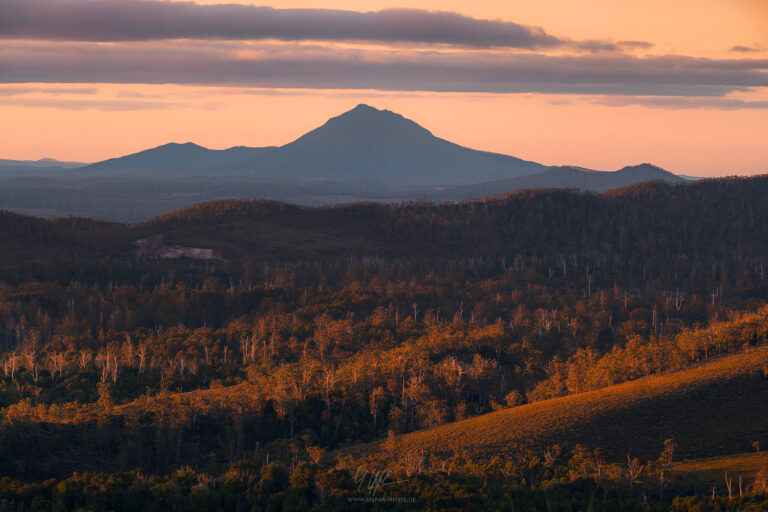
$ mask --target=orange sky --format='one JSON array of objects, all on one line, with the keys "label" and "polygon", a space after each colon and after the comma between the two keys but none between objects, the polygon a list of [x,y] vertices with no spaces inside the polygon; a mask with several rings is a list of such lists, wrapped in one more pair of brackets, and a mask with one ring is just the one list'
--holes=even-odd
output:
[{"label": "orange sky", "polygon": [[[768,171],[768,108],[719,107],[705,99],[701,106],[655,105],[599,94],[390,92],[385,90],[307,89],[265,89],[211,85],[63,83],[47,80],[43,84],[0,84],[0,115],[6,128],[0,138],[0,158],[35,159],[49,156],[65,160],[93,161],[132,152],[172,141],[193,141],[214,149],[237,145],[263,146],[283,144],[361,102],[398,112],[430,129],[436,135],[470,147],[506,153],[546,164],[572,164],[609,171],[630,163],[651,162],[675,172],[698,175],[749,174]],[[467,2],[410,1],[407,7],[454,11],[473,18],[494,19],[541,27],[550,35],[574,40],[649,41],[653,48],[628,50],[638,57],[673,54],[712,59],[768,59],[768,3],[761,0],[608,2],[540,0],[536,2],[485,1]],[[245,4],[366,11],[398,6],[386,1],[347,1],[325,2],[296,0],[291,2],[238,2]],[[768,103],[768,87],[757,87],[729,94],[723,98]],[[371,45],[327,43],[326,47],[386,48],[386,44]],[[757,48],[751,52],[728,52],[735,45]],[[400,53],[409,46],[399,43],[390,45]]]},{"label": "orange sky", "polygon": [[760,43],[768,51],[768,3],[764,0],[559,0],[476,0],[471,2],[452,0],[410,0],[406,2],[393,2],[389,0],[293,0],[284,2],[249,0],[197,0],[201,4],[233,3],[271,6],[285,8],[334,8],[358,11],[372,11],[394,6],[458,12],[481,19],[497,19],[541,27],[553,34],[582,39],[597,38],[653,41],[659,50],[697,56],[721,53],[734,45]]}]

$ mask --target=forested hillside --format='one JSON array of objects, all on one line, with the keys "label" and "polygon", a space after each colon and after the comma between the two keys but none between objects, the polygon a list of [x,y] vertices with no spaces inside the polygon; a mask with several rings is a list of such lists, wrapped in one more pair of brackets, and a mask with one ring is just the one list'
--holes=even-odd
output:
[{"label": "forested hillside", "polygon": [[[694,486],[659,480],[679,457],[726,455],[768,444],[768,431],[759,420],[765,395],[765,353],[768,334],[768,255],[768,177],[675,185],[651,183],[600,195],[567,191],[536,191],[456,204],[362,204],[314,209],[264,201],[216,201],[129,226],[70,217],[48,220],[0,213],[4,250],[0,255],[0,473],[0,496],[9,506],[40,510],[141,510],[145,503],[163,501],[168,510],[236,510],[342,508],[359,493],[355,472],[386,468],[404,486],[383,495],[412,497],[427,507],[483,508],[491,503],[565,503],[572,499],[595,510],[663,510],[696,505],[704,494]],[[559,426],[525,438],[505,434],[486,446],[456,441],[444,451],[442,432],[467,432],[462,426],[491,421],[498,433],[511,431],[530,411],[546,409]],[[216,249],[223,259],[161,258],[136,251],[135,241],[158,235],[181,247]],[[615,414],[639,433],[625,454],[624,428],[606,426],[599,435],[566,427]],[[685,430],[665,416],[686,405],[690,418],[708,417],[717,428]],[[745,472],[741,509],[762,503],[761,475]],[[617,400],[609,411],[583,401],[584,393],[606,393]],[[737,414],[756,421],[742,427],[717,421]],[[734,505],[720,488],[705,506]],[[485,472],[491,489],[479,491],[474,483]],[[727,368],[714,382],[707,368]],[[663,441],[679,447],[672,456]]]}]

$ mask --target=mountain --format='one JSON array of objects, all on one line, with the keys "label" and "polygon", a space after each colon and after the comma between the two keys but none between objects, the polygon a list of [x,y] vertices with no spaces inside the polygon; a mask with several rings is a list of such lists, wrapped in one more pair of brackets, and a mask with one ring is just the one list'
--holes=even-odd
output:
[{"label": "mountain", "polygon": [[439,138],[416,123],[396,113],[362,104],[349,111],[329,120],[322,126],[309,132],[291,143],[250,159],[206,171],[212,174],[233,174],[272,179],[298,180],[317,179],[374,181],[388,184],[413,185],[433,185],[466,184],[514,177],[537,173],[547,169],[540,164],[505,155],[469,149]]},{"label": "mountain", "polygon": [[656,180],[674,183],[687,182],[684,178],[671,173],[655,165],[645,163],[634,166],[627,166],[617,171],[610,172],[598,171],[572,166],[553,167],[537,174],[483,183],[479,183],[445,189],[433,193],[429,196],[434,199],[465,199],[498,195],[517,190],[528,189],[557,188],[568,188],[600,192],[624,187],[643,182]]},{"label": "mountain", "polygon": [[[225,198],[248,199],[273,199],[297,204],[318,205],[366,201],[395,202],[414,199],[459,200],[500,195],[514,190],[540,188],[570,188],[595,191],[603,191],[652,180],[680,182],[685,180],[651,164],[627,167],[615,172],[601,172],[575,167],[550,167],[506,155],[469,149],[437,137],[418,124],[396,113],[361,104],[281,147],[234,147],[224,150],[213,150],[191,143],[171,143],[136,153],[87,165],[61,173],[62,167],[3,167],[0,160],[0,208],[41,216],[72,215],[97,217],[101,219],[137,221],[200,202]],[[39,165],[57,162],[39,161]]]},{"label": "mountain", "polygon": [[80,162],[75,162],[61,161],[50,158],[44,158],[37,160],[18,160],[0,159],[0,167],[4,167],[8,166],[17,167],[46,168],[60,168],[64,169],[81,167],[87,164]]},{"label": "mountain", "polygon": [[78,174],[100,174],[115,175],[121,173],[141,174],[168,171],[177,171],[201,166],[222,164],[250,158],[268,152],[274,148],[255,148],[239,146],[223,150],[212,150],[193,143],[171,143],[125,156],[99,162],[75,169],[71,172]]},{"label": "mountain", "polygon": [[29,177],[52,176],[72,168],[84,166],[84,163],[59,161],[54,159],[45,158],[36,161],[28,160],[20,160],[0,159],[0,179],[6,178]]}]

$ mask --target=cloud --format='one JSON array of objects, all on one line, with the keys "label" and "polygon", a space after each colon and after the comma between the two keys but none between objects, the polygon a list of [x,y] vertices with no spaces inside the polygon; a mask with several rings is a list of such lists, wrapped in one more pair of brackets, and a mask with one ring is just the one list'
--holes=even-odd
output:
[{"label": "cloud", "polygon": [[673,97],[642,97],[620,96],[608,96],[594,99],[591,103],[608,106],[623,106],[638,105],[653,108],[658,108],[670,110],[685,109],[706,109],[729,110],[745,110],[768,109],[768,101],[751,101],[739,99],[727,98]]},{"label": "cloud", "polygon": [[759,45],[751,46],[735,45],[728,50],[731,52],[738,52],[742,53],[753,52],[758,52],[762,49]]},{"label": "cloud", "polygon": [[768,59],[708,59],[674,55],[639,57],[620,54],[570,55],[550,56],[541,54],[498,51],[406,51],[343,49],[293,44],[246,44],[216,43],[188,45],[181,42],[116,44],[15,42],[7,44],[0,56],[1,80],[7,83],[125,83],[210,85],[269,88],[340,89],[363,89],[410,91],[517,93],[523,92],[645,96],[704,96],[717,97],[755,87],[768,87]]},{"label": "cloud", "polygon": [[619,50],[619,46],[615,43],[609,41],[597,40],[585,40],[573,44],[574,47],[578,49],[583,50],[590,52],[614,52]]},{"label": "cloud", "polygon": [[621,48],[632,49],[638,48],[639,49],[649,49],[655,46],[654,43],[649,42],[645,41],[639,41],[629,40],[627,41],[619,41],[615,44]]},{"label": "cloud", "polygon": [[62,95],[88,95],[95,94],[99,91],[95,88],[69,87],[44,87],[22,86],[13,85],[15,86],[0,86],[0,96],[17,96],[33,94]]},{"label": "cloud", "polygon": [[433,12],[416,9],[387,9],[376,12],[361,12],[325,9],[283,9],[246,5],[200,5],[190,2],[165,2],[145,0],[3,0],[0,4],[0,37],[8,39],[31,39],[55,41],[140,41],[170,39],[200,39],[245,40],[273,39],[295,41],[309,40],[437,43],[475,47],[509,47],[530,49],[560,46],[567,42],[546,33],[541,29],[508,22],[475,19],[451,12]]},{"label": "cloud", "polygon": [[[0,105],[5,105],[40,108],[52,108],[64,110],[78,110],[125,111],[152,110],[161,110],[186,106],[180,103],[148,101],[124,100],[87,100],[52,98],[19,98],[11,99],[0,96]],[[196,108],[211,108],[210,105],[196,106]]]},{"label": "cloud", "polygon": [[570,43],[570,46],[574,48],[591,52],[619,52],[627,50],[642,49],[649,49],[655,46],[653,43],[644,41],[633,41],[629,40],[625,41],[619,41],[615,42],[603,40],[585,40],[583,41],[575,41]]}]

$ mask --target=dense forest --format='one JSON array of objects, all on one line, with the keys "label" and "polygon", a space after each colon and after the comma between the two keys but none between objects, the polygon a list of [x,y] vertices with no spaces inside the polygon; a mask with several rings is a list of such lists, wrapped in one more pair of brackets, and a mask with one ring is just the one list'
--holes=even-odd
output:
[{"label": "dense forest", "polygon": [[[699,448],[669,433],[667,441],[630,454],[568,439],[494,458],[471,453],[404,454],[395,449],[402,435],[487,414],[696,367],[764,345],[768,337],[768,177],[712,180],[682,185],[649,183],[603,194],[556,190],[528,191],[480,201],[453,203],[357,204],[317,209],[263,201],[221,201],[206,203],[132,226],[70,217],[46,220],[0,212],[0,419],[0,510],[231,510],[380,509],[631,510],[768,510],[768,468],[719,479],[717,486],[673,473],[673,463],[683,458],[731,454],[717,431]],[[165,258],[137,251],[135,241],[159,235],[178,246],[214,249],[221,258]],[[761,451],[759,435],[733,441],[740,452]]]}]

